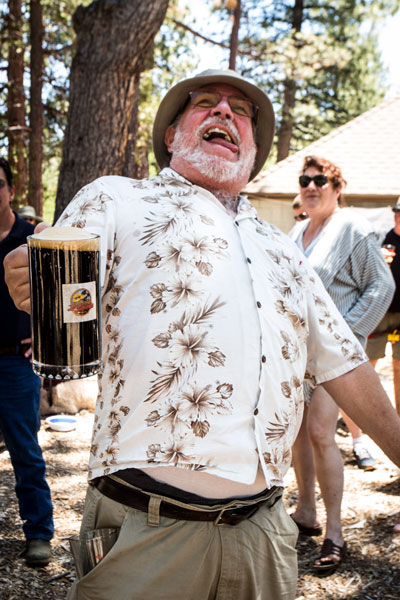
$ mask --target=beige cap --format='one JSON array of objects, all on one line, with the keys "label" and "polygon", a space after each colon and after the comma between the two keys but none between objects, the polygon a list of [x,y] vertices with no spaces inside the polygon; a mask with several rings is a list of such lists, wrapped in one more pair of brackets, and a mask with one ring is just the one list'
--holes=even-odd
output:
[{"label": "beige cap", "polygon": [[36,215],[36,213],[35,208],[29,205],[26,205],[21,207],[18,213],[19,216],[24,219],[32,219],[36,221],[34,222],[42,222],[43,220],[42,218]]}]

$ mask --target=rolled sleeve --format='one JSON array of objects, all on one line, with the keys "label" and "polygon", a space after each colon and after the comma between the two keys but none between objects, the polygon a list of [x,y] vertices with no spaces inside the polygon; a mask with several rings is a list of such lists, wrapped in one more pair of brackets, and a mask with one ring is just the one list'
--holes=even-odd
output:
[{"label": "rolled sleeve", "polygon": [[308,304],[308,322],[309,332],[307,344],[307,362],[306,379],[313,387],[324,382],[335,378],[354,369],[368,360],[363,348],[341,315],[325,289],[317,274],[309,266]]}]

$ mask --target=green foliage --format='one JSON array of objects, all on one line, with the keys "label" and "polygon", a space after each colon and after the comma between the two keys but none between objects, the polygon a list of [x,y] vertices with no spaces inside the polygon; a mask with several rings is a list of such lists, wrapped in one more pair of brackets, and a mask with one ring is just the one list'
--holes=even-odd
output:
[{"label": "green foliage", "polygon": [[[400,0],[304,0],[300,26],[294,27],[294,0],[241,0],[242,12],[237,70],[256,81],[271,97],[277,114],[278,126],[281,119],[285,84],[293,81],[295,88],[294,124],[290,151],[297,150],[378,103],[385,93],[384,70],[381,63],[375,28],[382,19],[399,11]],[[196,5],[190,0],[171,0],[166,18],[156,38],[150,63],[141,78],[139,116],[139,127],[137,135],[137,161],[146,149],[150,152],[150,174],[155,173],[157,169],[150,145],[152,126],[159,101],[171,85],[198,69],[199,54],[196,37],[174,22],[180,21],[198,30],[203,36],[228,45],[232,26],[232,11],[225,8],[225,0],[197,0]],[[68,82],[75,41],[72,20],[73,14],[79,4],[89,5],[92,0],[42,0],[45,35],[44,39],[45,65],[43,94],[45,107],[43,139],[44,143],[44,217],[51,222],[68,107]],[[8,12],[8,0],[0,0],[0,42],[2,49],[0,60],[0,153],[6,155],[7,43],[6,16]],[[25,0],[23,36],[25,47],[25,60],[29,61],[29,2]],[[229,51],[218,50],[217,58],[224,51],[223,60],[215,60],[210,66],[228,67]],[[26,83],[28,97],[29,71],[27,63]],[[202,11],[196,10],[201,3]]]},{"label": "green foliage", "polygon": [[55,209],[55,203],[57,190],[58,176],[60,161],[59,157],[55,156],[46,160],[43,176],[43,218],[48,224],[53,224],[53,221]]},{"label": "green foliage", "polygon": [[[43,45],[44,51],[43,95],[44,109],[43,140],[43,201],[45,218],[51,222],[54,209],[59,164],[61,160],[62,145],[68,110],[68,85],[69,71],[72,59],[75,37],[72,25],[72,15],[79,4],[89,5],[92,0],[42,0],[44,35]],[[0,112],[1,116],[0,139],[0,153],[5,156],[7,152],[7,81],[6,73],[8,53],[6,19],[8,12],[8,4],[7,0],[0,0],[0,15],[3,26],[0,30],[0,42],[3,50],[0,60]],[[22,3],[24,20],[22,33],[25,48],[26,78],[25,76],[26,95],[29,99],[29,1]]]},{"label": "green foliage", "polygon": [[[43,206],[44,218],[51,223],[53,219],[59,167],[61,162],[62,144],[67,122],[68,104],[68,87],[70,70],[75,44],[75,35],[72,22],[73,15],[78,5],[89,5],[92,0],[42,0],[44,28],[44,71],[43,90],[44,112],[43,139]],[[139,116],[136,153],[139,158],[143,150],[150,150],[150,172],[155,173],[157,169],[156,162],[150,146],[154,116],[161,98],[170,86],[194,68],[187,33],[172,22],[175,17],[184,18],[185,12],[178,8],[177,2],[171,1],[167,17],[156,39],[151,63],[141,77]],[[8,12],[8,1],[0,0],[0,13],[4,26],[0,28],[0,41],[4,51],[0,59],[0,112],[1,116],[0,139],[0,150],[3,156],[7,154],[7,108],[7,81],[6,77],[7,61],[7,43],[6,16]],[[24,9],[24,37],[26,68],[26,96],[29,97],[29,1],[23,3]]]},{"label": "green foliage", "polygon": [[89,5],[92,0],[42,0],[44,28],[44,81],[43,90],[44,112],[43,149],[43,210],[45,219],[51,223],[53,218],[57,188],[58,172],[61,161],[63,139],[67,121],[68,103],[68,83],[75,42],[75,35],[72,23],[72,17],[78,5]]},{"label": "green foliage", "polygon": [[[381,61],[376,32],[376,25],[388,16],[395,14],[400,9],[400,0],[304,0],[300,20],[296,24],[294,0],[276,2],[272,0],[241,0],[242,11],[239,52],[236,70],[256,81],[269,95],[276,109],[278,129],[282,118],[285,85],[290,81],[295,90],[295,106],[291,111],[294,121],[291,143],[291,152],[299,149],[379,103],[383,98],[386,90],[384,81],[385,71]],[[211,32],[207,32],[208,37],[229,44],[231,11],[225,9],[225,3],[214,0],[208,0],[207,4],[219,18],[218,26]]]},{"label": "green foliage", "polygon": [[[191,50],[190,38],[189,34],[174,23],[174,19],[184,19],[187,12],[177,6],[177,2],[170,2],[166,17],[155,39],[152,68],[144,72],[141,77],[140,94],[140,99],[136,153],[138,156],[144,147],[148,147],[152,136],[152,128],[158,105],[168,89],[195,68],[195,60]],[[150,175],[154,175],[158,170],[154,155],[151,148],[149,148],[149,165]]]}]

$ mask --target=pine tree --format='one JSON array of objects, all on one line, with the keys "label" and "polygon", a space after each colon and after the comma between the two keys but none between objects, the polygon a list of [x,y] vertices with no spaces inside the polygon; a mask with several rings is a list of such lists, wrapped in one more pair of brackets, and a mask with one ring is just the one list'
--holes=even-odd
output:
[{"label": "pine tree", "polygon": [[[242,0],[238,55],[236,67],[239,72],[255,80],[269,95],[275,106],[277,115],[277,129],[275,158],[281,159],[372,107],[382,100],[386,89],[383,81],[384,69],[381,62],[375,25],[399,9],[400,0],[284,0],[277,2],[270,0]],[[209,0],[208,4],[220,17],[219,27],[207,31],[207,38],[227,45],[232,14],[223,0]]]}]

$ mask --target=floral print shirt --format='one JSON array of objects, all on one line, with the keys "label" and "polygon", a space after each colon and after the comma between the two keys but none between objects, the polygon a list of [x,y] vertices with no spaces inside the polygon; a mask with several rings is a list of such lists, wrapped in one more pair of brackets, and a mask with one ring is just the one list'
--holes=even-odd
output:
[{"label": "floral print shirt", "polygon": [[249,201],[241,196],[237,216],[233,218],[210,192],[192,184],[168,167],[156,177],[139,181],[116,176],[103,177],[82,188],[65,210],[56,225],[83,227],[102,236],[102,327],[104,370],[100,378],[89,467],[89,479],[127,468],[142,468],[162,465],[202,471],[245,484],[253,483],[260,462],[268,486],[279,485],[291,462],[291,448],[300,426],[303,409],[303,381],[305,377],[315,385],[338,376],[367,361],[365,354],[333,304],[320,281],[292,241],[278,229],[260,220]]}]

